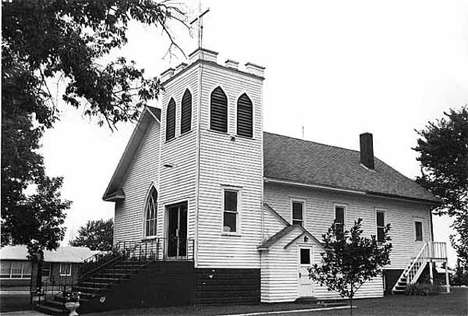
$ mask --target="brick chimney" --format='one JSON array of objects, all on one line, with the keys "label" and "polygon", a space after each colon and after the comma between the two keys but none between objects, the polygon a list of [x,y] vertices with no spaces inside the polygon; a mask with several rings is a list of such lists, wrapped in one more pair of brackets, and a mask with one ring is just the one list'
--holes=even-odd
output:
[{"label": "brick chimney", "polygon": [[373,170],[374,168],[374,163],[373,142],[373,137],[371,133],[364,133],[360,135],[360,163],[369,169]]}]

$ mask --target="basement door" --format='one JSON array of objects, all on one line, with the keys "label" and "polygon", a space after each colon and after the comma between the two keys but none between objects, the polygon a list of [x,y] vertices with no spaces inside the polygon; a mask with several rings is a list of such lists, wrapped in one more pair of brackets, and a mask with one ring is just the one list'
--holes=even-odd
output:
[{"label": "basement door", "polygon": [[315,295],[314,290],[314,286],[313,282],[309,277],[309,273],[307,269],[312,265],[312,248],[310,247],[298,246],[298,255],[299,259],[298,266],[298,297],[311,297]]},{"label": "basement door", "polygon": [[167,245],[167,254],[169,258],[176,259],[180,257],[187,257],[187,203],[182,203],[177,205],[169,206],[167,210],[168,214]]}]

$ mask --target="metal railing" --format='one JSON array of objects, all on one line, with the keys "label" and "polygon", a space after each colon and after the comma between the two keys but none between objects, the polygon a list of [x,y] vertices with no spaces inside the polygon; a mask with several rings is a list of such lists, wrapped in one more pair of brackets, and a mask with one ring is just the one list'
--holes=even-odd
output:
[{"label": "metal railing", "polygon": [[193,261],[194,257],[194,240],[190,239],[183,239],[178,238],[157,238],[141,241],[122,241],[115,244],[111,251],[96,254],[85,259],[79,270],[77,278],[63,277],[47,280],[43,282],[41,295],[37,303],[43,303],[57,296],[62,296],[65,302],[65,296],[74,292],[84,292],[82,297],[88,298],[108,288],[114,283],[126,278],[131,274],[136,272],[150,262],[161,261]]}]

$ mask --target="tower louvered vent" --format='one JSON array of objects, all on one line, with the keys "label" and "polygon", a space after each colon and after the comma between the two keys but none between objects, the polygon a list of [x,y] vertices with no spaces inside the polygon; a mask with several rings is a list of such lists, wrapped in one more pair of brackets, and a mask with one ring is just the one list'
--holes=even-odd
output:
[{"label": "tower louvered vent", "polygon": [[183,134],[190,131],[191,129],[192,107],[192,96],[189,90],[187,89],[184,94],[182,99],[181,128],[181,134]]},{"label": "tower louvered vent", "polygon": [[176,124],[175,120],[176,112],[176,105],[174,99],[171,99],[169,103],[167,108],[166,119],[166,141],[168,141],[175,137],[175,128]]},{"label": "tower louvered vent", "polygon": [[211,93],[211,99],[210,122],[210,129],[222,132],[227,132],[227,97],[223,90],[219,86]]},{"label": "tower louvered vent", "polygon": [[238,100],[237,107],[237,135],[248,137],[252,138],[253,134],[253,128],[252,124],[253,110],[252,102],[248,96],[244,92]]}]

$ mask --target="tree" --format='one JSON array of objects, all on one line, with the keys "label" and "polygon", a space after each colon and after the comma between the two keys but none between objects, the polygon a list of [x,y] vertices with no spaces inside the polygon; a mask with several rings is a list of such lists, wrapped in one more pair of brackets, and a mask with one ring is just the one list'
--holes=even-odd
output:
[{"label": "tree", "polygon": [[[171,43],[169,48],[180,48],[175,41],[169,27],[170,21],[178,21],[185,25],[185,16],[181,9],[167,1],[136,0],[132,1],[110,0],[91,1],[85,0],[32,0],[2,1],[2,66],[18,63],[37,81],[39,89],[33,95],[51,107],[51,113],[55,113],[57,106],[52,102],[52,96],[47,85],[48,78],[59,77],[68,80],[62,100],[75,107],[86,105],[84,113],[91,116],[98,116],[100,125],[106,122],[111,129],[119,121],[133,121],[137,119],[141,110],[149,100],[156,98],[161,87],[158,78],[145,79],[144,69],[137,69],[135,63],[120,56],[104,65],[104,59],[114,49],[119,49],[127,43],[126,34],[129,22],[133,21],[158,27],[167,35]],[[38,117],[39,123],[43,123],[43,117]]]},{"label": "tree", "polygon": [[[50,178],[46,175],[42,156],[36,152],[44,129],[43,125],[34,127],[32,107],[36,109],[35,116],[40,117],[50,117],[44,120],[44,124],[48,125],[53,118],[47,107],[32,93],[37,87],[36,79],[21,67],[13,67],[2,67],[2,121],[1,164],[2,170],[1,175],[2,187],[1,198],[2,224],[1,241],[2,245],[11,244],[27,244],[30,254],[35,254],[39,250],[46,248],[50,250],[57,247],[64,234],[64,228],[59,227],[63,224],[65,216],[64,211],[70,207],[70,201],[62,200],[59,192],[62,185],[63,178]],[[25,194],[27,189],[31,194]]]},{"label": "tree", "polygon": [[94,221],[91,220],[87,222],[85,226],[81,227],[78,232],[78,237],[68,243],[72,246],[81,247],[88,247],[92,250],[108,251],[112,249],[113,239],[113,220],[111,219],[105,221],[101,219]]},{"label": "tree", "polygon": [[416,181],[431,192],[442,201],[441,205],[434,209],[433,213],[437,215],[447,214],[455,218],[453,228],[458,232],[458,236],[452,234],[451,239],[453,247],[457,250],[458,257],[462,259],[465,270],[468,270],[468,106],[464,106],[459,110],[450,109],[448,113],[444,112],[445,116],[434,123],[429,121],[425,129],[416,132],[422,137],[417,140],[417,146],[413,149],[419,153],[418,161],[421,165],[421,176],[417,177]]},{"label": "tree", "polygon": [[381,274],[383,266],[390,264],[389,256],[392,248],[391,239],[388,235],[390,228],[389,224],[385,227],[383,235],[383,242],[379,242],[374,234],[369,237],[362,237],[362,220],[360,217],[349,230],[344,230],[340,224],[334,223],[322,237],[323,242],[326,252],[322,253],[322,263],[312,265],[309,269],[309,277],[320,284],[321,286],[326,285],[329,291],[335,291],[339,293],[341,297],[348,297],[350,300],[350,310],[352,316],[352,310],[353,298],[357,290],[367,281]]},{"label": "tree", "polygon": [[143,69],[138,69],[133,61],[120,57],[108,62],[104,62],[113,49],[118,49],[127,43],[126,33],[130,21],[157,26],[167,35],[171,43],[169,49],[178,48],[169,29],[169,21],[177,21],[185,25],[183,12],[169,1],[158,2],[147,0],[130,1],[110,0],[91,1],[85,0],[15,0],[2,2],[2,157],[1,161],[2,173],[1,240],[3,244],[26,243],[33,258],[45,248],[54,249],[63,238],[64,230],[61,226],[65,218],[64,212],[71,203],[60,198],[61,178],[50,178],[46,175],[42,156],[38,152],[40,139],[46,129],[52,127],[58,118],[58,101],[54,99],[48,84],[52,78],[62,80],[67,84],[62,98],[67,104],[76,107],[83,107],[86,115],[98,117],[100,126],[106,122],[112,130],[119,121],[136,121],[142,108],[152,99],[156,98],[161,87],[158,78],[145,78]]}]

